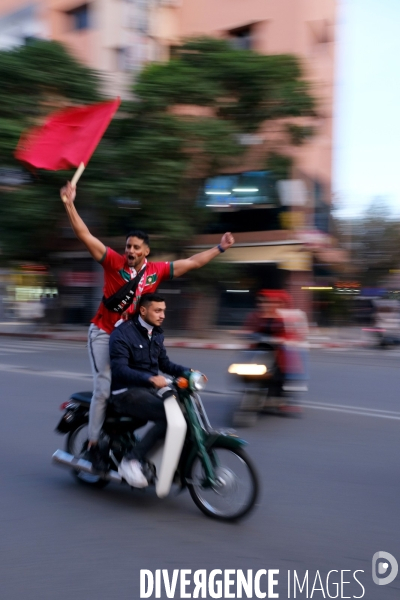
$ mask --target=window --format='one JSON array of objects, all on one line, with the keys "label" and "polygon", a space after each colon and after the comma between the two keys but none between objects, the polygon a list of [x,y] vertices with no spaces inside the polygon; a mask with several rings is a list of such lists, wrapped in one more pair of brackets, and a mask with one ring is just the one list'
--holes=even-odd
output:
[{"label": "window", "polygon": [[325,202],[325,198],[326,192],[324,185],[319,181],[315,180],[313,183],[314,190],[314,224],[315,228],[325,233],[329,233],[330,229],[330,209],[329,205]]},{"label": "window", "polygon": [[275,183],[269,171],[250,171],[231,175],[223,174],[207,179],[200,191],[199,200],[200,205],[216,208],[244,209],[248,209],[255,205],[273,205],[276,200]]},{"label": "window", "polygon": [[89,4],[85,4],[67,12],[72,22],[72,30],[84,30],[90,28],[89,8]]},{"label": "window", "polygon": [[38,40],[41,39],[37,37],[32,35],[29,35],[24,37],[24,44],[27,45],[32,44]]},{"label": "window", "polygon": [[324,52],[334,40],[333,25],[326,19],[321,20],[310,21],[308,24],[310,35],[310,49],[311,53]]},{"label": "window", "polygon": [[129,48],[125,47],[115,48],[116,60],[116,70],[122,72],[128,71],[132,69],[131,52]]},{"label": "window", "polygon": [[234,29],[229,31],[229,37],[233,47],[238,50],[251,50],[253,46],[252,31],[252,27],[250,26]]}]

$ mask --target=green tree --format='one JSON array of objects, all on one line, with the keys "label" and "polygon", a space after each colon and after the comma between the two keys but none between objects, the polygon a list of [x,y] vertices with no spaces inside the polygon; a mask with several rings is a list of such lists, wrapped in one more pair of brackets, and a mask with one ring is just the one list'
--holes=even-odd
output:
[{"label": "green tree", "polygon": [[348,251],[354,273],[364,286],[379,286],[385,283],[391,271],[399,268],[400,224],[399,219],[394,219],[388,206],[383,198],[377,197],[360,217],[351,219],[335,219],[335,232],[341,245]]},{"label": "green tree", "polygon": [[[106,197],[111,183],[115,194],[122,197],[129,196],[141,202],[140,222],[152,233],[164,234],[166,247],[183,248],[209,216],[195,205],[200,180],[237,165],[246,147],[240,144],[239,134],[256,132],[265,121],[315,114],[315,101],[310,92],[308,84],[303,80],[299,60],[292,56],[263,56],[250,51],[234,50],[227,41],[208,38],[190,39],[174,51],[173,57],[169,62],[148,65],[139,76],[134,87],[135,101],[123,105],[124,118],[114,120],[105,137],[115,149],[114,160],[110,163],[97,152],[95,160],[102,161],[109,182],[101,189]],[[290,160],[267,150],[265,163],[277,166],[277,175],[290,168]],[[207,116],[196,115],[195,111],[176,111],[183,105],[207,108]],[[286,121],[281,130],[290,143]],[[97,196],[100,191],[97,187],[93,192]],[[113,233],[117,233],[115,218]]]},{"label": "green tree", "polygon": [[[256,132],[264,121],[285,119],[283,130],[288,137],[287,119],[315,114],[315,103],[296,57],[283,55],[263,56],[250,51],[234,50],[227,41],[206,38],[189,40],[177,49],[169,62],[148,65],[139,76],[133,88],[134,100],[124,102],[91,160],[79,185],[79,207],[93,207],[107,228],[105,232],[111,235],[121,234],[133,224],[128,224],[127,213],[151,233],[162,234],[163,238],[158,240],[159,247],[182,248],[209,216],[196,206],[199,181],[237,164],[245,148],[240,142],[239,134]],[[0,52],[0,73],[3,84],[0,94],[0,121],[5,135],[0,142],[1,165],[15,165],[12,154],[21,131],[61,102],[90,102],[98,99],[101,81],[98,75],[79,65],[57,44],[50,42],[37,42],[10,52]],[[1,245],[4,256],[27,255],[19,240],[22,234],[34,258],[42,257],[54,243],[54,226],[62,211],[57,191],[66,174],[41,172],[39,178],[30,183],[11,190],[3,190],[0,211]],[[140,202],[141,212],[119,211],[122,199]],[[206,116],[187,111],[183,115],[174,110],[180,105],[206,107]],[[270,162],[282,170],[285,162],[271,155]]]},{"label": "green tree", "polygon": [[[50,248],[54,245],[55,225],[60,216],[60,204],[58,192],[60,182],[67,178],[66,174],[43,172],[39,174],[30,174],[24,173],[14,159],[13,154],[22,131],[42,121],[43,117],[64,104],[92,102],[100,99],[99,89],[101,81],[98,75],[85,67],[72,58],[61,45],[54,42],[36,40],[31,43],[9,51],[0,51],[0,128],[1,132],[0,141],[0,248],[3,258],[43,259]],[[22,178],[25,183],[15,186],[14,181]]]}]

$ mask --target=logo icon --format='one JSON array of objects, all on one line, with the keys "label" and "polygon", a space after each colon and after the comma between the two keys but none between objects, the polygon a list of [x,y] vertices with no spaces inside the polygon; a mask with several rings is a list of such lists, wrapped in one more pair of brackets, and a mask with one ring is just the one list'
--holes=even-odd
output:
[{"label": "logo icon", "polygon": [[[372,560],[372,574],[373,582],[378,585],[386,585],[392,582],[396,577],[398,573],[398,562],[392,554],[383,551],[379,551],[374,554]],[[386,574],[386,576],[384,577],[381,576]]]},{"label": "logo icon", "polygon": [[156,282],[157,278],[157,274],[154,274],[147,276],[146,281],[146,285],[150,285]]}]

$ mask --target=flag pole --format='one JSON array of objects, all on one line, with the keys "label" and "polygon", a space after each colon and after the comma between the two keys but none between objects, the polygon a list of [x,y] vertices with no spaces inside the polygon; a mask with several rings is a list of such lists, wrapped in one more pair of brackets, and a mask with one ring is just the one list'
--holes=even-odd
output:
[{"label": "flag pole", "polygon": [[75,187],[82,174],[85,169],[85,166],[83,162],[81,162],[73,177],[71,181],[71,185],[74,187]]},{"label": "flag pole", "polygon": [[[71,185],[74,187],[75,187],[84,170],[85,170],[85,166],[83,162],[81,162],[73,177],[71,181]],[[66,196],[64,195],[62,198],[62,199],[65,203],[67,200]]]}]

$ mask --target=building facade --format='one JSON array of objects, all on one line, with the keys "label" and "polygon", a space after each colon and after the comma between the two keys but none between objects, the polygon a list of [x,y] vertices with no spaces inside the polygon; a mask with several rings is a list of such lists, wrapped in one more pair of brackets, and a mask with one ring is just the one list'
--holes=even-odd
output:
[{"label": "building facade", "polygon": [[55,40],[63,43],[76,58],[90,67],[102,73],[104,81],[104,92],[112,96],[120,95],[125,96],[129,95],[133,74],[138,73],[146,62],[158,59],[157,46],[150,34],[150,22],[154,0],[96,0],[87,2],[83,0],[3,0],[0,4],[0,48],[9,48],[25,42],[29,38],[36,37]]}]

